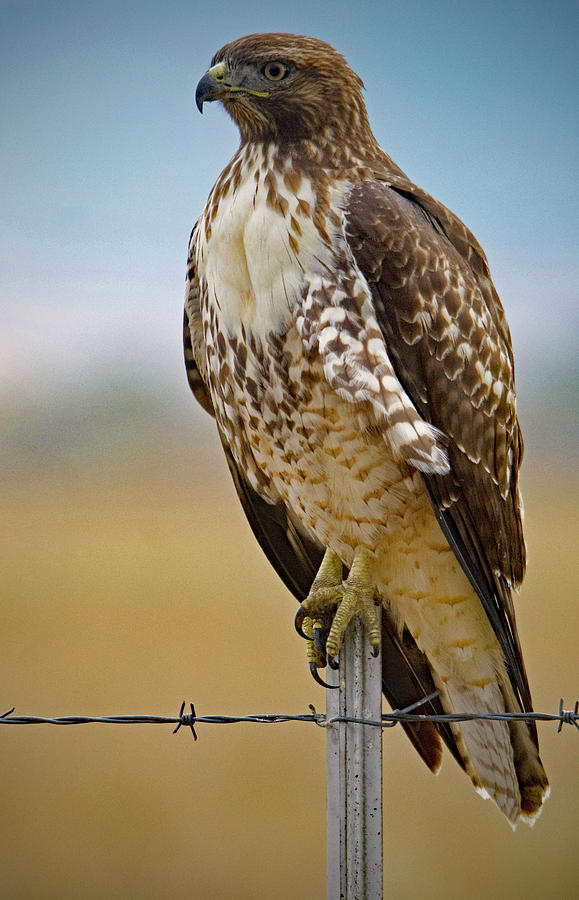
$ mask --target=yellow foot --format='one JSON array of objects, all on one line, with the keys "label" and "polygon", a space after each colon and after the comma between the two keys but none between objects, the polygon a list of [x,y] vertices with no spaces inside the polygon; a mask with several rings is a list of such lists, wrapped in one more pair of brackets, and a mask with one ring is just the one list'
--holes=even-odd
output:
[{"label": "yellow foot", "polygon": [[368,632],[368,636],[375,656],[379,652],[380,630],[374,604],[374,581],[373,577],[375,557],[367,548],[359,546],[355,551],[349,575],[346,581],[342,581],[342,563],[337,554],[327,550],[307,598],[302,604],[296,617],[296,629],[308,642],[308,662],[315,679],[323,684],[316,671],[325,666],[327,660],[331,667],[335,667],[334,658],[338,655],[346,628],[355,614],[361,618]]}]

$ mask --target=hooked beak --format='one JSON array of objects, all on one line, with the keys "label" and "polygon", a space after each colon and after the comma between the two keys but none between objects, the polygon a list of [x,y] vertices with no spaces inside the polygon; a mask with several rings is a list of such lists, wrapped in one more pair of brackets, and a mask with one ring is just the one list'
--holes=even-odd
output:
[{"label": "hooked beak", "polygon": [[197,107],[202,114],[204,102],[209,102],[218,100],[226,94],[229,86],[219,82],[215,79],[210,68],[202,77],[197,85],[195,97]]}]

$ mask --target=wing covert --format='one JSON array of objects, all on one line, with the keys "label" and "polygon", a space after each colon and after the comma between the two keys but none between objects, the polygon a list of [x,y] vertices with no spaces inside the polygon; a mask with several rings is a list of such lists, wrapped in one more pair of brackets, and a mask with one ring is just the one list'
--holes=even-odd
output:
[{"label": "wing covert", "polygon": [[502,647],[513,683],[525,708],[531,701],[515,626],[510,590],[521,583],[526,563],[517,475],[523,448],[515,407],[513,362],[510,337],[500,301],[490,279],[484,253],[466,227],[443,206],[403,178],[390,178],[388,182],[368,181],[351,189],[345,214],[347,239],[354,257],[371,290],[375,311],[396,375],[424,420],[445,433],[451,473],[422,475],[438,521],[485,608]]}]

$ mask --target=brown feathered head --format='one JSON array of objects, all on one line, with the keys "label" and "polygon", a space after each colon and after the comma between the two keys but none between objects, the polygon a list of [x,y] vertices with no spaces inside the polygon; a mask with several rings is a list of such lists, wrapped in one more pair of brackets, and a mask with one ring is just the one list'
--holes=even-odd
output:
[{"label": "brown feathered head", "polygon": [[211,66],[197,85],[196,102],[202,112],[203,102],[220,100],[240,129],[242,141],[274,139],[289,142],[317,138],[321,135],[336,142],[371,137],[362,91],[363,83],[337,51],[325,42],[306,36],[280,33],[250,35],[229,43],[214,55]]}]

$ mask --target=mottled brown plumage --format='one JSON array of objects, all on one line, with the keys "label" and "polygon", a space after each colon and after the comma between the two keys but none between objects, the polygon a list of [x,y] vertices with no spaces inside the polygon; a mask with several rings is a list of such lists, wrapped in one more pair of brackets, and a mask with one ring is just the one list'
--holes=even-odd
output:
[{"label": "mottled brown plumage", "polygon": [[[427,706],[430,711],[493,712],[532,709],[510,592],[523,581],[525,557],[518,478],[523,446],[516,415],[513,360],[509,331],[482,249],[467,228],[446,208],[412,183],[377,144],[369,126],[359,78],[332,47],[309,37],[275,34],[244,37],[222,48],[198,86],[197,103],[220,99],[240,128],[241,147],[217,181],[191,237],[185,315],[185,356],[191,387],[200,403],[215,416],[235,484],[252,528],[272,564],[299,601],[314,595],[312,585],[325,550],[348,569],[361,553],[375,560],[372,588],[383,607],[383,684],[388,701],[401,708],[438,688],[441,695]],[[533,726],[475,722],[459,726],[409,725],[405,731],[433,771],[441,764],[440,734],[481,793],[492,796],[512,824],[536,816],[547,789]]]}]

